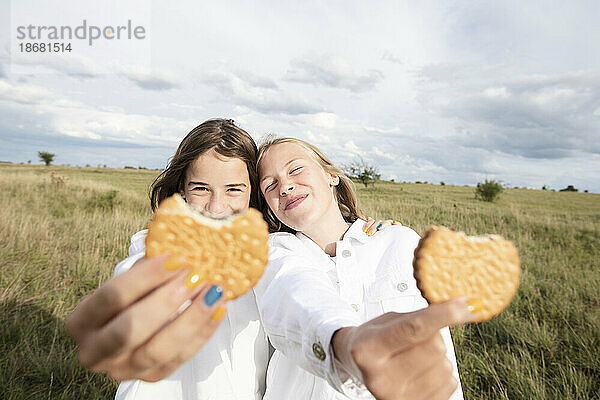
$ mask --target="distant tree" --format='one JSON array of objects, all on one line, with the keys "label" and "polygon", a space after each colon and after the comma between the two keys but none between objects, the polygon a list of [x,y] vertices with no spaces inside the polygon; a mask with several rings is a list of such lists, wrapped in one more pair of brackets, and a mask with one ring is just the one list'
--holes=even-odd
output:
[{"label": "distant tree", "polygon": [[440,184],[441,186],[445,186],[445,182],[443,181],[441,181]]},{"label": "distant tree", "polygon": [[28,160],[27,163],[30,164],[31,164],[31,160]]},{"label": "distant tree", "polygon": [[573,185],[569,185],[565,188],[560,190],[562,192],[566,191],[573,192],[578,192],[578,188],[577,190]]},{"label": "distant tree", "polygon": [[367,188],[369,184],[374,185],[375,181],[379,180],[381,176],[376,166],[371,165],[369,164],[361,158],[354,161],[349,164],[343,166],[342,169],[349,177],[356,179],[362,183]]},{"label": "distant tree", "polygon": [[547,190],[548,190],[546,185],[544,185],[543,187],[542,185],[542,190],[546,191]]},{"label": "distant tree", "polygon": [[38,154],[39,159],[45,163],[47,167],[48,166],[49,166],[54,159],[55,155],[55,154],[43,151],[39,151]]},{"label": "distant tree", "polygon": [[488,180],[486,179],[484,183],[478,183],[475,192],[475,197],[484,201],[492,202],[496,199],[499,194],[503,191],[503,187],[501,183],[497,181],[493,180]]}]

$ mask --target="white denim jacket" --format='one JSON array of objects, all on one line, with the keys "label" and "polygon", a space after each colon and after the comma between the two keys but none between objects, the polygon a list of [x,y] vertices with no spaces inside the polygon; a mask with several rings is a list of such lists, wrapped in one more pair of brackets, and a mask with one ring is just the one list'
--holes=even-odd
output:
[{"label": "white denim jacket", "polygon": [[[333,333],[343,326],[357,326],[386,312],[410,312],[426,307],[427,303],[418,290],[413,275],[413,253],[420,236],[407,227],[391,226],[370,237],[361,230],[365,221],[357,220],[349,229],[342,240],[337,242],[336,257],[331,258],[309,238],[302,234],[276,233],[269,236],[269,262],[265,274],[255,288],[259,309],[265,329],[275,350],[269,364],[265,400],[287,400],[306,399],[325,400],[355,398],[373,398],[361,382],[339,377],[330,342]],[[447,357],[454,364],[454,376],[459,379],[454,350],[448,327],[440,331],[447,347]],[[460,386],[450,399],[463,399]]]},{"label": "white denim jacket", "polygon": [[[172,375],[158,382],[152,383],[135,380],[122,382],[119,386],[115,398],[121,400],[261,400],[265,390],[265,378],[269,355],[269,347],[265,333],[260,322],[254,292],[251,291],[235,300],[228,302],[226,316],[213,336],[193,358],[183,365]],[[125,272],[139,259],[144,256],[147,229],[137,233],[132,237],[129,249],[129,257],[116,266],[115,275]]]}]

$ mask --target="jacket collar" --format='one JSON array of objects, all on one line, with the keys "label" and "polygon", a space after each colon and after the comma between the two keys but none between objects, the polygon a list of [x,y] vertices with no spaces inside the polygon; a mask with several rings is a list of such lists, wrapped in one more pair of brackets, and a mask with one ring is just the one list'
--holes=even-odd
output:
[{"label": "jacket collar", "polygon": [[365,243],[368,241],[369,237],[363,230],[364,225],[366,221],[359,219],[357,219],[350,227],[344,236],[344,240],[347,239],[354,239],[361,243]]},{"label": "jacket collar", "polygon": [[[366,221],[358,219],[353,223],[351,224],[349,228],[344,235],[342,241],[352,239],[356,240],[361,243],[365,243],[369,238],[369,237],[362,229]],[[296,235],[307,247],[314,251],[319,250],[320,252],[324,252],[319,246],[308,237],[301,232],[297,232]]]}]

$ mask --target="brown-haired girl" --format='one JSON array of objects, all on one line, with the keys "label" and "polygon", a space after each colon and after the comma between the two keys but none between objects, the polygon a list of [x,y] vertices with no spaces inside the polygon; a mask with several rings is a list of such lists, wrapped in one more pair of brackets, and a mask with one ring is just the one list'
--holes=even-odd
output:
[{"label": "brown-haired girl", "polygon": [[[222,303],[222,291],[218,286],[186,285],[185,281],[189,271],[167,271],[162,264],[178,262],[176,258],[158,257],[151,259],[144,258],[146,229],[133,235],[128,258],[117,265],[114,277],[81,303],[67,321],[68,329],[80,346],[80,360],[87,368],[106,372],[121,382],[115,398],[133,400],[262,399],[269,349],[259,318],[253,291],[228,304],[227,314]],[[257,177],[255,168],[257,152],[256,145],[248,133],[234,124],[232,120],[214,119],[200,124],[183,139],[168,166],[152,184],[150,195],[151,206],[154,211],[162,200],[179,192],[190,205],[218,216],[247,210],[249,206],[258,208]]]}]

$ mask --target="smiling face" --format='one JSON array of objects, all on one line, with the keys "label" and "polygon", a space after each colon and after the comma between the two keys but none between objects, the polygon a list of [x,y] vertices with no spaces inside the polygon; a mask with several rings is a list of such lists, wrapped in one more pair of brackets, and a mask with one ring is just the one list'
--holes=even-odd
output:
[{"label": "smiling face", "polygon": [[209,212],[217,216],[225,216],[233,213],[246,211],[249,207],[251,187],[246,164],[241,159],[223,156],[210,149],[202,154],[187,168],[184,189],[181,194],[190,205],[201,210]]},{"label": "smiling face", "polygon": [[280,221],[292,229],[302,232],[315,228],[322,224],[327,224],[329,220],[324,216],[339,214],[339,209],[335,198],[333,186],[335,178],[324,170],[321,166],[311,155],[307,149],[296,143],[285,142],[274,145],[268,149],[260,161],[259,170],[260,189],[269,207]]}]

